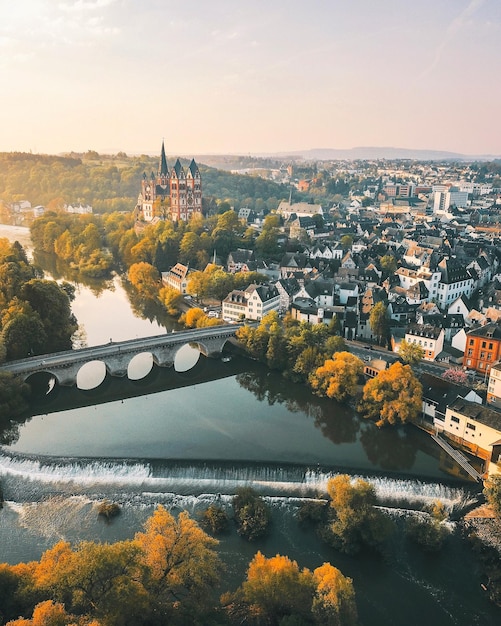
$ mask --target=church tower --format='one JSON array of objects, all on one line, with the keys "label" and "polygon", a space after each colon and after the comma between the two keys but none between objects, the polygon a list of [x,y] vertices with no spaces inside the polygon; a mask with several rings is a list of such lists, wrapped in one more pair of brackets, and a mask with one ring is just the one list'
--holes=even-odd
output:
[{"label": "church tower", "polygon": [[141,185],[141,190],[136,208],[137,215],[149,223],[155,218],[164,219],[169,217],[174,221],[181,220],[186,221],[190,219],[193,214],[202,212],[202,182],[200,172],[194,158],[185,172],[178,158],[173,168],[169,171],[165,151],[164,142],[162,142],[159,164],[156,176],[152,172],[149,178],[144,173]]}]

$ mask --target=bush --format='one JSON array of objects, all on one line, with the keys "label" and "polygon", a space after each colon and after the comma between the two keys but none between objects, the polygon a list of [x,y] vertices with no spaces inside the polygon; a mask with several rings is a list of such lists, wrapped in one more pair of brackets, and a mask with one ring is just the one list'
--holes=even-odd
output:
[{"label": "bush", "polygon": [[326,520],[328,509],[327,503],[319,501],[308,501],[303,503],[302,503],[298,511],[297,516],[300,525],[304,526],[309,525],[316,525]]},{"label": "bush", "polygon": [[118,504],[110,502],[106,500],[99,505],[98,510],[98,515],[104,518],[108,522],[112,519],[120,514],[120,507]]},{"label": "bush", "polygon": [[201,523],[202,527],[207,531],[213,534],[219,534],[225,532],[228,527],[229,519],[227,513],[220,507],[212,503],[203,513]]},{"label": "bush", "polygon": [[407,537],[422,548],[425,552],[438,552],[442,547],[450,532],[442,523],[446,517],[445,509],[441,503],[437,501],[431,508],[430,512],[430,516],[422,517],[412,517],[407,520],[405,530]]},{"label": "bush", "polygon": [[267,533],[271,518],[269,508],[262,498],[251,488],[244,488],[237,491],[233,499],[233,504],[238,534],[250,541],[263,536]]}]

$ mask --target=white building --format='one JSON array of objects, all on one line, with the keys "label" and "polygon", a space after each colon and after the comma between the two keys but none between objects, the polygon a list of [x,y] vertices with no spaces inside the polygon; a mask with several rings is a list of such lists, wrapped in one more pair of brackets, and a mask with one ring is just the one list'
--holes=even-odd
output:
[{"label": "white building", "polygon": [[499,362],[492,366],[490,370],[487,393],[487,402],[492,405],[501,408],[501,362]]},{"label": "white building", "polygon": [[496,464],[501,458],[501,413],[488,407],[459,398],[448,406],[442,428],[443,433],[450,439],[476,456],[485,460],[487,472],[491,474],[500,472]]},{"label": "white building", "polygon": [[423,360],[433,361],[442,352],[445,334],[443,329],[427,324],[413,324],[406,330],[405,337],[405,341],[419,346],[424,350]]},{"label": "white building", "polygon": [[441,276],[438,286],[438,290],[436,298],[438,305],[442,310],[446,310],[456,300],[463,295],[469,298],[473,292],[474,282],[472,277],[465,266],[453,258],[445,258],[438,264],[437,269],[440,270]]},{"label": "white building", "polygon": [[278,311],[280,308],[280,295],[277,289],[273,286],[252,284],[244,290],[234,290],[223,300],[222,307],[222,319],[236,321],[243,318],[251,320],[259,321],[271,311]]}]

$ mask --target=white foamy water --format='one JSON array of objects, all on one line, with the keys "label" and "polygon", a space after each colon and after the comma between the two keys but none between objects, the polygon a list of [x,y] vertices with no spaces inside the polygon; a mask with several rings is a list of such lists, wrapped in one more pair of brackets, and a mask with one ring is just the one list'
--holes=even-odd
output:
[{"label": "white foamy water", "polygon": [[[238,463],[194,462],[139,461],[84,459],[41,459],[19,455],[0,454],[0,468],[5,498],[14,502],[24,502],[40,500],[46,497],[60,495],[86,495],[91,498],[102,497],[141,498],[148,500],[147,494],[177,494],[181,496],[199,497],[203,494],[233,494],[241,487],[251,487],[264,496],[274,496],[300,498],[326,497],[328,481],[340,473],[291,465],[280,466]],[[378,476],[352,475],[353,480],[360,478],[368,481],[374,486],[380,505],[396,508],[423,509],[439,499],[449,512],[466,507],[475,500],[475,493],[464,487],[433,482]]]}]

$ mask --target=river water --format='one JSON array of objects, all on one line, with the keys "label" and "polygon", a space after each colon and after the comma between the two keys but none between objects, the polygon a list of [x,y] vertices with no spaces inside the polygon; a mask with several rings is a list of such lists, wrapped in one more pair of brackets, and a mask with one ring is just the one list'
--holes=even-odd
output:
[{"label": "river water", "polygon": [[[243,578],[247,564],[258,549],[267,555],[286,554],[302,566],[317,567],[327,560],[354,580],[361,623],[367,626],[411,624],[446,625],[497,625],[501,612],[489,604],[482,591],[476,565],[456,523],[451,523],[452,536],[441,555],[427,557],[407,543],[401,533],[394,536],[383,556],[346,557],[326,547],[311,530],[300,529],[295,518],[299,504],[307,498],[323,497],[328,478],[340,472],[366,477],[374,483],[382,506],[388,507],[399,526],[407,515],[439,498],[452,513],[458,513],[477,499],[478,488],[460,478],[428,436],[414,429],[379,430],[358,418],[350,409],[311,395],[304,387],[293,385],[261,366],[236,356],[229,362],[207,359],[187,345],[180,353],[172,370],[155,369],[141,380],[107,380],[95,390],[61,389],[41,400],[0,450],[0,472],[6,503],[0,515],[0,561],[15,562],[39,558],[42,551],[61,538],[75,542],[84,539],[111,541],[132,537],[159,502],[176,511],[187,509],[195,518],[210,502],[219,502],[231,512],[231,497],[239,486],[251,485],[272,504],[273,518],[272,531],[266,539],[250,544],[239,538],[234,530],[221,538],[220,551],[228,566],[227,589]],[[73,309],[85,331],[88,345],[171,331],[173,320],[137,317],[138,303],[131,305],[118,277],[106,291],[79,284]],[[97,518],[96,506],[104,497],[122,504],[122,514],[109,525]],[[138,368],[149,368],[147,354]]]}]

